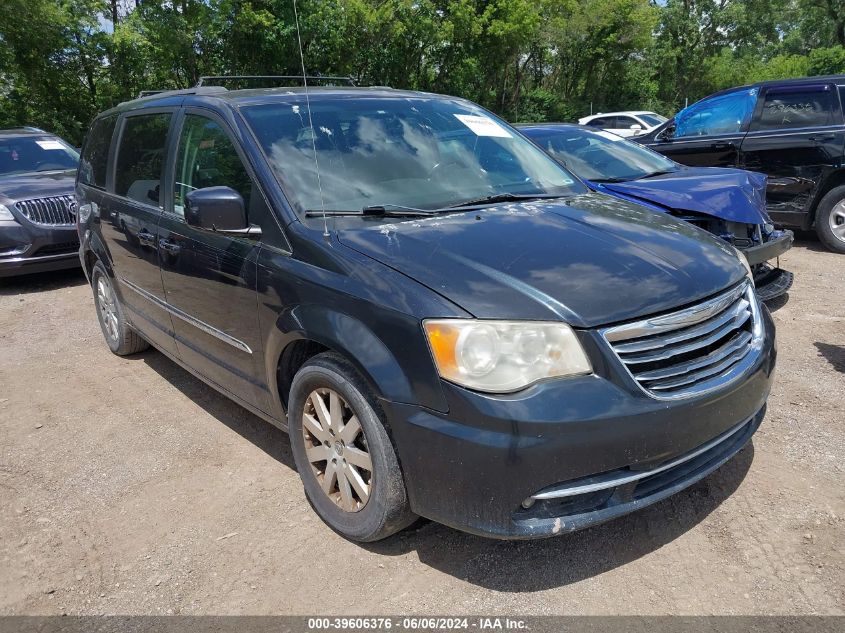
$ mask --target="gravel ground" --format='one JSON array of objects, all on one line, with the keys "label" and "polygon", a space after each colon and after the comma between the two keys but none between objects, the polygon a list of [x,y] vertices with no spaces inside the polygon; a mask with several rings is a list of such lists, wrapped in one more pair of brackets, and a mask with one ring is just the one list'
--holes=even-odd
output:
[{"label": "gravel ground", "polygon": [[845,406],[845,257],[827,253],[811,238],[799,241],[781,263],[797,275],[790,297],[774,307],[780,357],[768,415],[751,445],[713,475],[686,491],[641,512],[583,532],[544,541],[516,543],[484,540],[425,521],[389,541],[363,547],[346,541],[324,526],[306,503],[285,435],[232,403],[153,350],[127,360],[110,354],[98,329],[90,289],[77,271],[0,281],[0,614],[385,614],[845,614]]}]

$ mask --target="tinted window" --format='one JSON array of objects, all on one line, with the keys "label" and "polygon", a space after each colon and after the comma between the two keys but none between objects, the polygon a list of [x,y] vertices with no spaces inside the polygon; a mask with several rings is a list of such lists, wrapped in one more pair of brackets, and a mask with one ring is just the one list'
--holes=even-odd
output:
[{"label": "tinted window", "polygon": [[755,88],[736,91],[707,98],[692,105],[678,113],[675,118],[675,137],[703,136],[734,133],[739,132],[745,128],[753,112],[756,102],[758,90]]},{"label": "tinted window", "polygon": [[639,118],[644,121],[647,125],[652,127],[657,126],[661,124],[667,120],[666,118],[655,114],[639,114]]},{"label": "tinted window", "polygon": [[762,111],[759,120],[755,124],[754,129],[763,130],[834,125],[835,103],[836,94],[826,86],[807,90],[806,86],[800,89],[771,89],[766,92]]},{"label": "tinted window", "polygon": [[108,156],[111,141],[117,119],[117,115],[95,120],[88,134],[85,144],[80,165],[79,178],[80,182],[100,188],[105,188]]},{"label": "tinted window", "polygon": [[330,210],[359,211],[365,206],[394,205],[433,209],[499,193],[534,195],[569,195],[585,191],[582,185],[532,143],[477,106],[458,99],[421,97],[401,98],[310,99],[313,122],[313,134],[305,100],[301,95],[291,95],[274,103],[244,107],[242,111],[256,135],[274,171],[285,185],[286,193],[304,210],[320,210],[322,200]]},{"label": "tinted window", "polygon": [[30,172],[53,171],[76,169],[79,161],[79,156],[76,151],[57,137],[47,136],[21,136],[0,140],[0,176]]},{"label": "tinted window", "polygon": [[225,131],[215,122],[205,117],[188,114],[185,119],[180,136],[176,165],[174,211],[183,216],[184,196],[192,190],[215,186],[228,186],[239,192],[245,201],[245,208],[250,209],[252,182],[233,145]]},{"label": "tinted window", "polygon": [[596,119],[593,119],[586,124],[592,127],[602,128],[608,126],[609,119],[605,118],[600,118]]},{"label": "tinted window", "polygon": [[165,155],[165,144],[171,116],[170,112],[126,117],[117,156],[115,183],[115,193],[146,204],[159,206],[161,178]]},{"label": "tinted window", "polygon": [[630,129],[631,126],[636,124],[642,126],[640,122],[630,117],[622,116],[615,117],[614,128],[619,129]]}]

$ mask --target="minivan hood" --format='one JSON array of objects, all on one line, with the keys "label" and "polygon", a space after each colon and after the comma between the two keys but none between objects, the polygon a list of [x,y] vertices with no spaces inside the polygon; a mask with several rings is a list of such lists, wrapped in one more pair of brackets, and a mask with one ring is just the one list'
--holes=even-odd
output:
[{"label": "minivan hood", "polygon": [[679,171],[653,177],[618,183],[608,183],[600,186],[611,191],[671,209],[704,213],[724,220],[752,224],[763,224],[770,221],[765,204],[766,178],[764,174],[737,169],[709,167],[682,167]]},{"label": "minivan hood", "polygon": [[689,224],[607,195],[591,193],[556,202],[513,204],[430,218],[379,224],[366,228],[340,228],[340,242],[401,272],[442,295],[476,317],[491,318],[563,320],[578,327],[592,327],[661,312],[708,297],[741,280],[746,273],[731,247]]},{"label": "minivan hood", "polygon": [[0,199],[4,198],[13,202],[28,199],[62,195],[72,195],[74,191],[75,178],[76,172],[72,170],[67,171],[47,172],[32,172],[0,177]]}]

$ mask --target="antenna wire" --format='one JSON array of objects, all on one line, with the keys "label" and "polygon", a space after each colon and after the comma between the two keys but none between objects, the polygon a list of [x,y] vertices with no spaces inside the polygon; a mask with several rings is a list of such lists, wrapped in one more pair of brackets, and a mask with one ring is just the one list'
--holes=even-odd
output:
[{"label": "antenna wire", "polygon": [[306,104],[311,135],[313,155],[315,164],[324,228],[324,237],[329,237],[323,192],[321,182],[320,172],[316,148],[316,133],[313,124],[307,80],[307,76],[301,39],[297,7],[297,0],[293,0],[298,45],[300,56],[302,71],[302,75],[306,100]]}]

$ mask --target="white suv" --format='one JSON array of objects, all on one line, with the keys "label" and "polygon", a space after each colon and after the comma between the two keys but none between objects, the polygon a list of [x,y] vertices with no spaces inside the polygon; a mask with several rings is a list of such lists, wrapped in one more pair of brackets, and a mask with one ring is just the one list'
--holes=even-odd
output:
[{"label": "white suv", "polygon": [[602,129],[616,134],[623,137],[630,137],[645,133],[665,122],[667,118],[653,112],[645,111],[626,111],[622,112],[600,113],[579,119],[579,124]]}]

